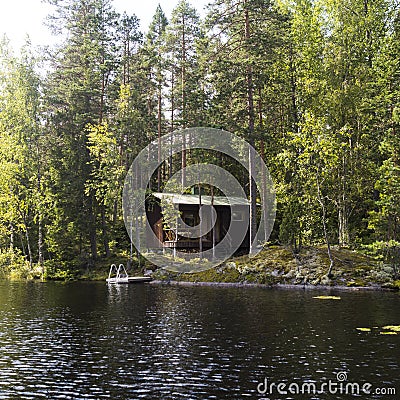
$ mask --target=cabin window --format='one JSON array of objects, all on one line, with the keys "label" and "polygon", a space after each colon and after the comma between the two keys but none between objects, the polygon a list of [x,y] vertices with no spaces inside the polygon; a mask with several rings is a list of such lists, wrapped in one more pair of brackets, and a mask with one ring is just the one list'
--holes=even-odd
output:
[{"label": "cabin window", "polygon": [[183,216],[183,220],[186,225],[193,227],[195,226],[195,219],[194,214],[189,213],[185,213]]},{"label": "cabin window", "polygon": [[232,220],[235,221],[243,221],[244,219],[244,213],[241,211],[232,211]]}]

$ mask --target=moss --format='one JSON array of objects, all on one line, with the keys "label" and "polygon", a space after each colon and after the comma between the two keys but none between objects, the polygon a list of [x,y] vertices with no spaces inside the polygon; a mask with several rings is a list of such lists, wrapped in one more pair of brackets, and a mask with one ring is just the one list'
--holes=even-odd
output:
[{"label": "moss", "polygon": [[398,288],[396,289],[400,290],[400,280],[395,280],[393,283],[393,288]]},{"label": "moss", "polygon": [[215,268],[213,268],[208,270],[196,273],[184,274],[180,275],[178,279],[179,280],[194,282],[239,282],[243,280],[243,276],[235,269],[224,268],[219,271]]},{"label": "moss", "polygon": [[270,285],[274,285],[279,283],[282,281],[278,278],[270,275],[264,273],[264,274],[259,275],[258,280],[257,278],[257,283],[261,284]]},{"label": "moss", "polygon": [[[393,281],[387,269],[375,260],[365,254],[348,249],[333,246],[332,251],[334,259],[333,277],[328,279],[326,275],[330,262],[325,246],[311,247],[303,247],[300,253],[295,257],[291,250],[282,246],[274,245],[266,248],[254,257],[246,255],[230,259],[220,266],[196,273],[174,273],[155,266],[142,257],[140,261],[140,269],[138,260],[134,258],[132,268],[127,272],[131,275],[142,275],[145,270],[153,269],[152,278],[159,280],[173,280],[195,282],[259,283],[268,285],[283,284],[296,284],[301,285],[307,283],[314,285],[324,284],[328,286],[345,285],[349,287],[358,286],[369,286],[373,282],[380,282],[382,286],[400,289],[400,281]],[[128,255],[122,252],[112,257],[99,260],[95,265],[81,265],[79,271],[75,270],[76,263],[69,265],[60,265],[55,262],[46,270],[48,279],[58,279],[67,280],[71,279],[104,280],[107,276],[111,264],[122,264],[127,265]]]},{"label": "moss", "polygon": [[254,274],[250,274],[246,276],[246,281],[249,283],[260,283],[258,282],[259,278],[258,275]]},{"label": "moss", "polygon": [[363,277],[368,272],[366,271],[370,271],[370,267],[369,269],[362,267],[356,267],[358,268],[354,268],[352,275],[356,277]]},{"label": "moss", "polygon": [[278,284],[304,284],[309,282],[314,285],[321,284],[331,286],[339,285],[356,286],[366,286],[370,284],[370,274],[377,266],[368,256],[346,249],[334,248],[335,259],[334,276],[328,279],[326,275],[330,261],[325,247],[305,247],[296,258],[291,251],[282,246],[269,246],[256,256],[251,258],[247,255],[228,260],[224,265],[197,273],[175,275],[168,273],[155,271],[153,278],[174,279],[183,281],[208,282],[231,282],[236,283],[245,282],[271,285]]}]

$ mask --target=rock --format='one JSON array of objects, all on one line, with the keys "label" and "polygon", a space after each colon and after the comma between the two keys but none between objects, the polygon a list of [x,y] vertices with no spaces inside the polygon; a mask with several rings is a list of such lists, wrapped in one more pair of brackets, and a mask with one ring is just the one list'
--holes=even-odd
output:
[{"label": "rock", "polygon": [[331,279],[326,275],[325,275],[323,276],[322,276],[321,280],[321,284],[324,285],[329,285],[331,283]]},{"label": "rock", "polygon": [[382,269],[383,272],[388,275],[391,276],[393,273],[394,272],[392,267],[388,266],[383,266]]},{"label": "rock", "polygon": [[399,286],[397,286],[395,282],[386,282],[381,285],[381,287],[387,289],[391,289],[397,291],[399,290]]},{"label": "rock", "polygon": [[290,278],[294,277],[295,273],[295,271],[296,270],[292,269],[291,270],[287,272],[284,276],[284,278]]},{"label": "rock", "polygon": [[392,273],[387,273],[384,269],[378,270],[374,270],[376,269],[372,270],[371,270],[370,274],[366,276],[366,279],[371,279],[372,281],[379,282],[388,282],[392,280]]},{"label": "rock", "polygon": [[246,265],[242,268],[241,273],[241,274],[245,275],[251,272],[251,269]]},{"label": "rock", "polygon": [[162,278],[164,278],[168,276],[169,275],[168,271],[163,268],[161,268],[156,271],[157,277]]},{"label": "rock", "polygon": [[296,279],[299,280],[303,279],[304,277],[301,272],[298,272],[295,276]]}]

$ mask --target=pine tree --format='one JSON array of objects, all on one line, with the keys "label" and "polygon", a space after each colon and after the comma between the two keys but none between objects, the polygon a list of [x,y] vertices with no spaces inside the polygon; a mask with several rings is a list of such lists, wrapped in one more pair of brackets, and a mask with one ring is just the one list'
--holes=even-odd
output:
[{"label": "pine tree", "polygon": [[[219,107],[214,112],[219,118],[218,125],[222,125],[225,129],[242,134],[254,148],[257,139],[265,139],[260,135],[264,125],[263,112],[263,91],[270,79],[271,70],[270,66],[275,59],[274,51],[278,47],[278,43],[274,40],[278,30],[279,16],[269,1],[262,0],[252,1],[243,0],[238,2],[227,0],[218,0],[211,4],[207,22],[211,32],[210,58],[214,61],[210,71],[212,75],[211,80],[215,91],[214,95],[215,101],[214,107]],[[257,195],[255,180],[251,177],[255,175],[253,154],[249,154],[249,195],[251,204],[250,209],[250,243],[252,243],[257,229],[256,201]],[[256,121],[257,112],[259,128]]]},{"label": "pine tree", "polygon": [[[185,0],[181,0],[173,11],[170,23],[166,31],[169,56],[170,74],[170,92],[169,99],[171,106],[171,124],[174,128],[186,128],[192,126],[197,126],[199,105],[198,102],[198,58],[196,44],[201,37],[200,20],[196,10]],[[187,153],[185,140],[183,140],[182,147],[181,168],[185,168],[187,163]],[[182,186],[186,186],[185,172],[182,175]]]},{"label": "pine tree", "polygon": [[[166,83],[166,59],[165,55],[166,49],[166,29],[168,22],[166,17],[160,5],[158,5],[156,12],[150,25],[145,44],[145,52],[147,53],[149,66],[151,69],[151,77],[156,89],[157,107],[157,127],[158,149],[158,162],[161,163],[161,139],[163,127],[163,114],[162,110],[163,102],[163,88]],[[162,182],[161,175],[161,167],[159,167],[157,173],[157,190],[160,191]]]},{"label": "pine tree", "polygon": [[104,222],[104,204],[98,202],[94,192],[90,191],[85,195],[86,183],[90,178],[93,166],[87,144],[88,138],[88,127],[94,125],[103,125],[112,103],[112,96],[109,92],[112,80],[118,67],[119,60],[115,58],[115,45],[118,16],[112,8],[110,0],[67,0],[51,2],[57,7],[55,16],[57,24],[68,37],[53,61],[53,71],[49,77],[47,97],[53,135],[58,137],[59,144],[55,150],[54,158],[58,160],[56,167],[58,174],[56,193],[63,217],[65,226],[57,248],[62,247],[62,243],[66,240],[64,232],[68,231],[69,240],[78,244],[78,251],[82,254],[86,253],[86,238],[89,238],[91,260],[96,260],[98,251],[97,246],[97,215],[100,211],[105,253],[109,255],[108,240],[104,239],[106,228]]}]

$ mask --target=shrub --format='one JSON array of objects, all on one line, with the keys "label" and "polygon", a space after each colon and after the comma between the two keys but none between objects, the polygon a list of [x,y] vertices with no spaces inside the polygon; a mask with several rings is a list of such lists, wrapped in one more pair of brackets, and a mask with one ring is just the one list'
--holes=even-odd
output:
[{"label": "shrub", "polygon": [[2,278],[19,279],[32,279],[32,272],[30,268],[29,264],[24,256],[19,252],[14,251],[14,252],[8,250],[6,251],[0,251],[0,275]]}]

